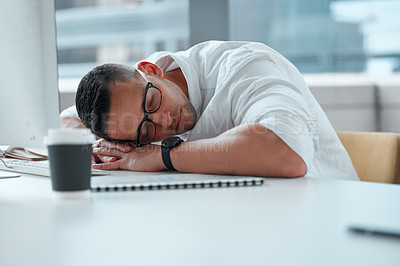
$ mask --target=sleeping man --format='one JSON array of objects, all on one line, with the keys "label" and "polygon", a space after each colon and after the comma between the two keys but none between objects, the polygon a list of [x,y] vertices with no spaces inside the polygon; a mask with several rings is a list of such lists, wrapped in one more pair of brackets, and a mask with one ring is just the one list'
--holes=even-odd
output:
[{"label": "sleeping man", "polygon": [[93,146],[94,162],[92,168],[106,170],[120,169],[136,171],[161,171],[166,170],[197,173],[284,177],[295,177],[308,176],[359,180],[348,155],[323,111],[311,93],[298,70],[284,57],[264,44],[247,42],[231,42],[211,41],[196,45],[185,51],[175,52],[157,52],[134,67],[117,64],[106,64],[96,67],[83,77],[78,87],[75,106],[64,111],[61,115],[63,127],[87,127],[100,138]]}]

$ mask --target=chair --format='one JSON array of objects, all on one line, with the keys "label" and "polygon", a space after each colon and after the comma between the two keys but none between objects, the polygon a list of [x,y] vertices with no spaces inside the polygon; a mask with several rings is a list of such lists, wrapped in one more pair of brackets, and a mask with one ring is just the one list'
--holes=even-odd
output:
[{"label": "chair", "polygon": [[377,132],[337,132],[340,139],[350,156],[354,166],[361,180],[366,181],[400,184],[400,134]]}]

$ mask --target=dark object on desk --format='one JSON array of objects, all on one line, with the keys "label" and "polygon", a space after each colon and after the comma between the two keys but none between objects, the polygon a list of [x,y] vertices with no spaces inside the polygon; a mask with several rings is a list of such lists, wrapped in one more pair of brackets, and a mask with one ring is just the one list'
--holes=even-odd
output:
[{"label": "dark object on desk", "polygon": [[196,174],[174,173],[165,173],[159,174],[155,173],[153,174],[140,174],[129,176],[100,176],[91,178],[91,188],[92,192],[115,191],[157,190],[172,189],[201,188],[231,187],[246,186],[258,186],[263,184],[264,180],[263,178],[253,177],[227,176],[219,175],[204,175]]},{"label": "dark object on desk", "polygon": [[92,159],[92,144],[96,137],[87,129],[75,128],[73,129],[49,129],[46,139],[46,143],[49,155],[50,172],[52,187],[53,191],[61,192],[84,191],[90,192],[91,163]]},{"label": "dark object on desk", "polygon": [[91,165],[92,151],[91,144],[60,144],[48,145],[51,178],[52,182],[52,187],[54,191],[74,191],[89,190],[90,188]]},{"label": "dark object on desk", "polygon": [[370,226],[350,225],[348,228],[349,231],[365,235],[369,235],[374,236],[372,235],[380,236],[384,236],[389,237],[396,238],[400,240],[400,228],[398,229],[393,229],[374,227]]}]

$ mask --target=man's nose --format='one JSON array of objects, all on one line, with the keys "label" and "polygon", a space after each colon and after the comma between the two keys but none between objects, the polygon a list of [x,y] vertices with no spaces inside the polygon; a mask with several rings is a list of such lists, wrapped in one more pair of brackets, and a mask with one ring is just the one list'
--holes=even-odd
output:
[{"label": "man's nose", "polygon": [[157,112],[150,114],[148,118],[154,123],[157,125],[161,125],[163,127],[167,128],[171,126],[173,121],[171,116],[171,112],[169,111],[164,111],[158,110]]}]

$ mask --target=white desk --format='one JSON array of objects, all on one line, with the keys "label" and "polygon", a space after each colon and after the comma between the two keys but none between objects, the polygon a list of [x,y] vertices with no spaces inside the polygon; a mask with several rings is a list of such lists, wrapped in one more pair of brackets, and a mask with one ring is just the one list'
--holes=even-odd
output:
[{"label": "white desk", "polygon": [[348,181],[305,178],[291,179],[267,179],[262,187],[220,188],[154,191],[92,193],[91,200],[83,201],[55,202],[52,197],[49,178],[25,176],[14,179],[0,180],[0,266],[31,265],[50,266],[75,265],[152,265],[156,266],[177,265],[187,266],[230,265],[318,265],[400,265],[400,240],[387,237],[356,235],[347,231],[347,225],[354,222],[368,222],[374,224],[388,226],[400,223],[400,185],[391,185]]}]

